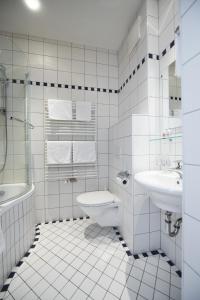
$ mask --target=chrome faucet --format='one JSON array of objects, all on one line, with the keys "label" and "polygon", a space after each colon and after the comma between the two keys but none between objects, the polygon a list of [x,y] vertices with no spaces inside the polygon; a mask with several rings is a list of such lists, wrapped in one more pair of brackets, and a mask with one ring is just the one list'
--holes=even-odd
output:
[{"label": "chrome faucet", "polygon": [[182,180],[183,178],[183,174],[181,170],[175,169],[171,169],[168,171],[174,172],[178,174],[180,179]]},{"label": "chrome faucet", "polygon": [[178,174],[180,179],[182,180],[183,179],[182,164],[182,160],[177,160],[175,161],[177,164],[178,165],[174,168],[168,169],[168,171],[177,173]]}]

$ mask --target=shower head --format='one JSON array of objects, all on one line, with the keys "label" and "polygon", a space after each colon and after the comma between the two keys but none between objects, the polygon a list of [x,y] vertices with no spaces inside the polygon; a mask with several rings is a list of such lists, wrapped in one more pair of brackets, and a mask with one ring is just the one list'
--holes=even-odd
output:
[{"label": "shower head", "polygon": [[7,81],[6,71],[6,67],[4,65],[0,65],[0,82],[2,83],[6,83]]}]

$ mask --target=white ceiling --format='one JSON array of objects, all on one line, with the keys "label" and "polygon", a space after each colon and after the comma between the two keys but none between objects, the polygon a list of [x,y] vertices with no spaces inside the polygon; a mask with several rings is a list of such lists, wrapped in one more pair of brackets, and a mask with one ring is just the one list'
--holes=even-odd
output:
[{"label": "white ceiling", "polygon": [[41,10],[39,11],[30,11],[25,5],[23,0],[0,0],[0,30],[32,35],[61,40],[98,47],[113,49],[117,50],[131,25],[143,0],[40,0],[42,5]]}]

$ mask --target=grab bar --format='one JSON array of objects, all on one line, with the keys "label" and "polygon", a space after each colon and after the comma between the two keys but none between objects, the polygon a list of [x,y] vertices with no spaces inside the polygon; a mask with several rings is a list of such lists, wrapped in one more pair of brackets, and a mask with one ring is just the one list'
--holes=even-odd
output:
[{"label": "grab bar", "polygon": [[35,127],[34,125],[27,121],[23,120],[19,118],[17,118],[13,116],[12,117],[11,115],[10,120],[14,120],[18,122],[25,123],[23,124],[28,124],[28,126],[32,129],[36,128]]}]

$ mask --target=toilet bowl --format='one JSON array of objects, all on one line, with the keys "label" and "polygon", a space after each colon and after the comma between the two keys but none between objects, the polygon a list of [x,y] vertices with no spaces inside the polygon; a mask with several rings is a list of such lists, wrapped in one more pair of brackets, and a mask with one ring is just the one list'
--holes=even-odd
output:
[{"label": "toilet bowl", "polygon": [[113,194],[108,191],[97,191],[93,192],[89,192],[81,194],[77,197],[77,202],[82,210],[95,221],[101,226],[115,226],[119,225],[119,208],[120,200]]}]

